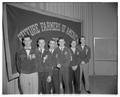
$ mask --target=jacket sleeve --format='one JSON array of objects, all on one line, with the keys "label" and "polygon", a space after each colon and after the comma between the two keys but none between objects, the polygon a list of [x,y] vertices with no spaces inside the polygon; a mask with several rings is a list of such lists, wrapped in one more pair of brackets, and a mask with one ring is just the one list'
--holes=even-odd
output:
[{"label": "jacket sleeve", "polygon": [[17,72],[20,73],[21,69],[21,60],[19,56],[18,52],[16,52],[15,57],[15,61]]},{"label": "jacket sleeve", "polygon": [[88,63],[91,57],[91,50],[88,46],[87,48],[87,52],[85,62]]}]

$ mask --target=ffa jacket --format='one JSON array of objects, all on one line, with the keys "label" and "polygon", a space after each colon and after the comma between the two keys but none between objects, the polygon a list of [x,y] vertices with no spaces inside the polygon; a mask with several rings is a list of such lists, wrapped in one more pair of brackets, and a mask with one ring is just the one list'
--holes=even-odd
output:
[{"label": "ffa jacket", "polygon": [[[15,59],[16,57],[15,61],[16,59],[16,63],[17,71],[20,73],[28,74],[32,73],[37,72],[35,61],[35,59],[31,59],[31,61],[27,56],[26,50],[24,48],[22,49],[17,52],[16,53]],[[29,55],[35,54],[34,49],[31,49]]]},{"label": "ffa jacket", "polygon": [[45,49],[43,53],[39,51],[39,49],[37,47],[35,51],[36,59],[37,71],[40,72],[44,72],[45,67],[43,63],[43,58],[47,53],[47,51]]},{"label": "ffa jacket", "polygon": [[81,64],[80,63],[80,52],[76,47],[75,51],[74,53],[72,49],[70,49],[71,53],[71,59],[70,66],[73,66]]},{"label": "ffa jacket", "polygon": [[50,76],[51,74],[52,76],[52,71],[54,67],[55,69],[57,64],[57,60],[56,56],[57,58],[55,51],[55,50],[52,52],[48,51],[47,54],[47,56],[48,56],[45,62],[45,67],[47,72],[48,70]]},{"label": "ffa jacket", "polygon": [[85,45],[83,50],[81,46],[78,47],[80,51],[80,61],[85,61],[83,62],[88,63],[90,59],[91,55],[91,51],[89,47],[86,45]]},{"label": "ffa jacket", "polygon": [[71,54],[70,50],[66,47],[65,46],[62,52],[59,47],[57,49],[56,47],[57,57],[57,63],[62,65],[62,67],[64,67],[69,66],[71,59]]}]

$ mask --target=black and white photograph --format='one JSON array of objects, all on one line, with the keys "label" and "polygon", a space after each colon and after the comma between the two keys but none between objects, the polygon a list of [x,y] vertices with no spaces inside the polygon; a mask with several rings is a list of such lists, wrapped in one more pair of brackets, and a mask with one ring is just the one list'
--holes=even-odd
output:
[{"label": "black and white photograph", "polygon": [[13,94],[50,94],[75,94],[79,95],[83,94],[87,95],[96,94],[118,94],[118,2],[2,2],[2,38],[3,36],[2,45],[2,95]]}]

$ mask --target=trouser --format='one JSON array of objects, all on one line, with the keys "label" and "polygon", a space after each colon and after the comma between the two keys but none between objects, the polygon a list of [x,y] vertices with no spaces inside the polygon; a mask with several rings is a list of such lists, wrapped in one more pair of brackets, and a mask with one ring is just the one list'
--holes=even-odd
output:
[{"label": "trouser", "polygon": [[60,70],[60,83],[62,83],[63,88],[63,92],[66,94],[70,93],[69,92],[69,67],[67,65],[66,67],[62,67]]},{"label": "trouser", "polygon": [[39,93],[46,94],[52,93],[51,92],[52,86],[52,82],[48,83],[47,80],[48,74],[49,76],[48,72],[40,72],[38,73],[39,75],[39,81],[38,79],[39,86],[39,90],[38,88],[39,92]]},{"label": "trouser", "polygon": [[20,82],[20,86],[23,94],[38,94],[38,73],[25,74],[21,73],[19,78]]},{"label": "trouser", "polygon": [[46,92],[46,90],[45,85],[46,87],[45,78],[45,73],[43,72],[39,72],[38,75],[38,88],[39,86],[38,91],[39,95],[40,93],[45,94]]},{"label": "trouser", "polygon": [[85,86],[84,84],[86,90],[89,90],[89,74],[88,63],[86,64],[80,64],[80,91],[81,89],[82,79],[84,75]]},{"label": "trouser", "polygon": [[47,72],[45,72],[45,76],[46,86],[45,85],[46,89],[46,94],[51,94],[51,90],[53,89],[52,80],[52,74],[51,77],[51,82],[47,82],[47,77],[48,79],[49,73]]},{"label": "trouser", "polygon": [[53,93],[55,94],[59,94],[60,92],[60,86],[59,73],[60,72],[59,69],[55,68],[53,70]]},{"label": "trouser", "polygon": [[76,93],[80,93],[80,68],[79,65],[75,71],[71,68],[73,67],[69,67],[69,76],[70,74],[69,79],[69,85],[70,93],[73,93],[73,87],[74,89],[75,94]]}]

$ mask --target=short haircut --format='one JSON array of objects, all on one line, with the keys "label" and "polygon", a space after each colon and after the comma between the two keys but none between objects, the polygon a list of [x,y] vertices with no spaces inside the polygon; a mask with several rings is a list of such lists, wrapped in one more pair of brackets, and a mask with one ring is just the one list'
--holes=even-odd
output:
[{"label": "short haircut", "polygon": [[51,41],[56,42],[54,39],[51,39],[47,42],[50,43]]},{"label": "short haircut", "polygon": [[60,40],[64,40],[64,41],[66,40],[62,37],[59,37],[59,38],[58,42]]},{"label": "short haircut", "polygon": [[70,47],[71,47],[71,43],[74,41],[75,41],[77,45],[77,41],[76,40],[72,40],[70,43]]},{"label": "short haircut", "polygon": [[43,37],[39,37],[36,42],[37,44],[37,48],[39,45],[38,44],[39,40],[44,40],[45,42],[45,38]]},{"label": "short haircut", "polygon": [[24,39],[30,37],[28,38],[32,39],[30,35],[25,35],[27,36],[22,37],[22,41],[23,43]]},{"label": "short haircut", "polygon": [[84,36],[82,36],[80,37],[85,39],[87,37]]},{"label": "short haircut", "polygon": [[30,35],[25,35],[27,36],[22,37],[22,45],[25,46],[25,44],[23,42],[25,38],[29,38],[32,39]]}]

